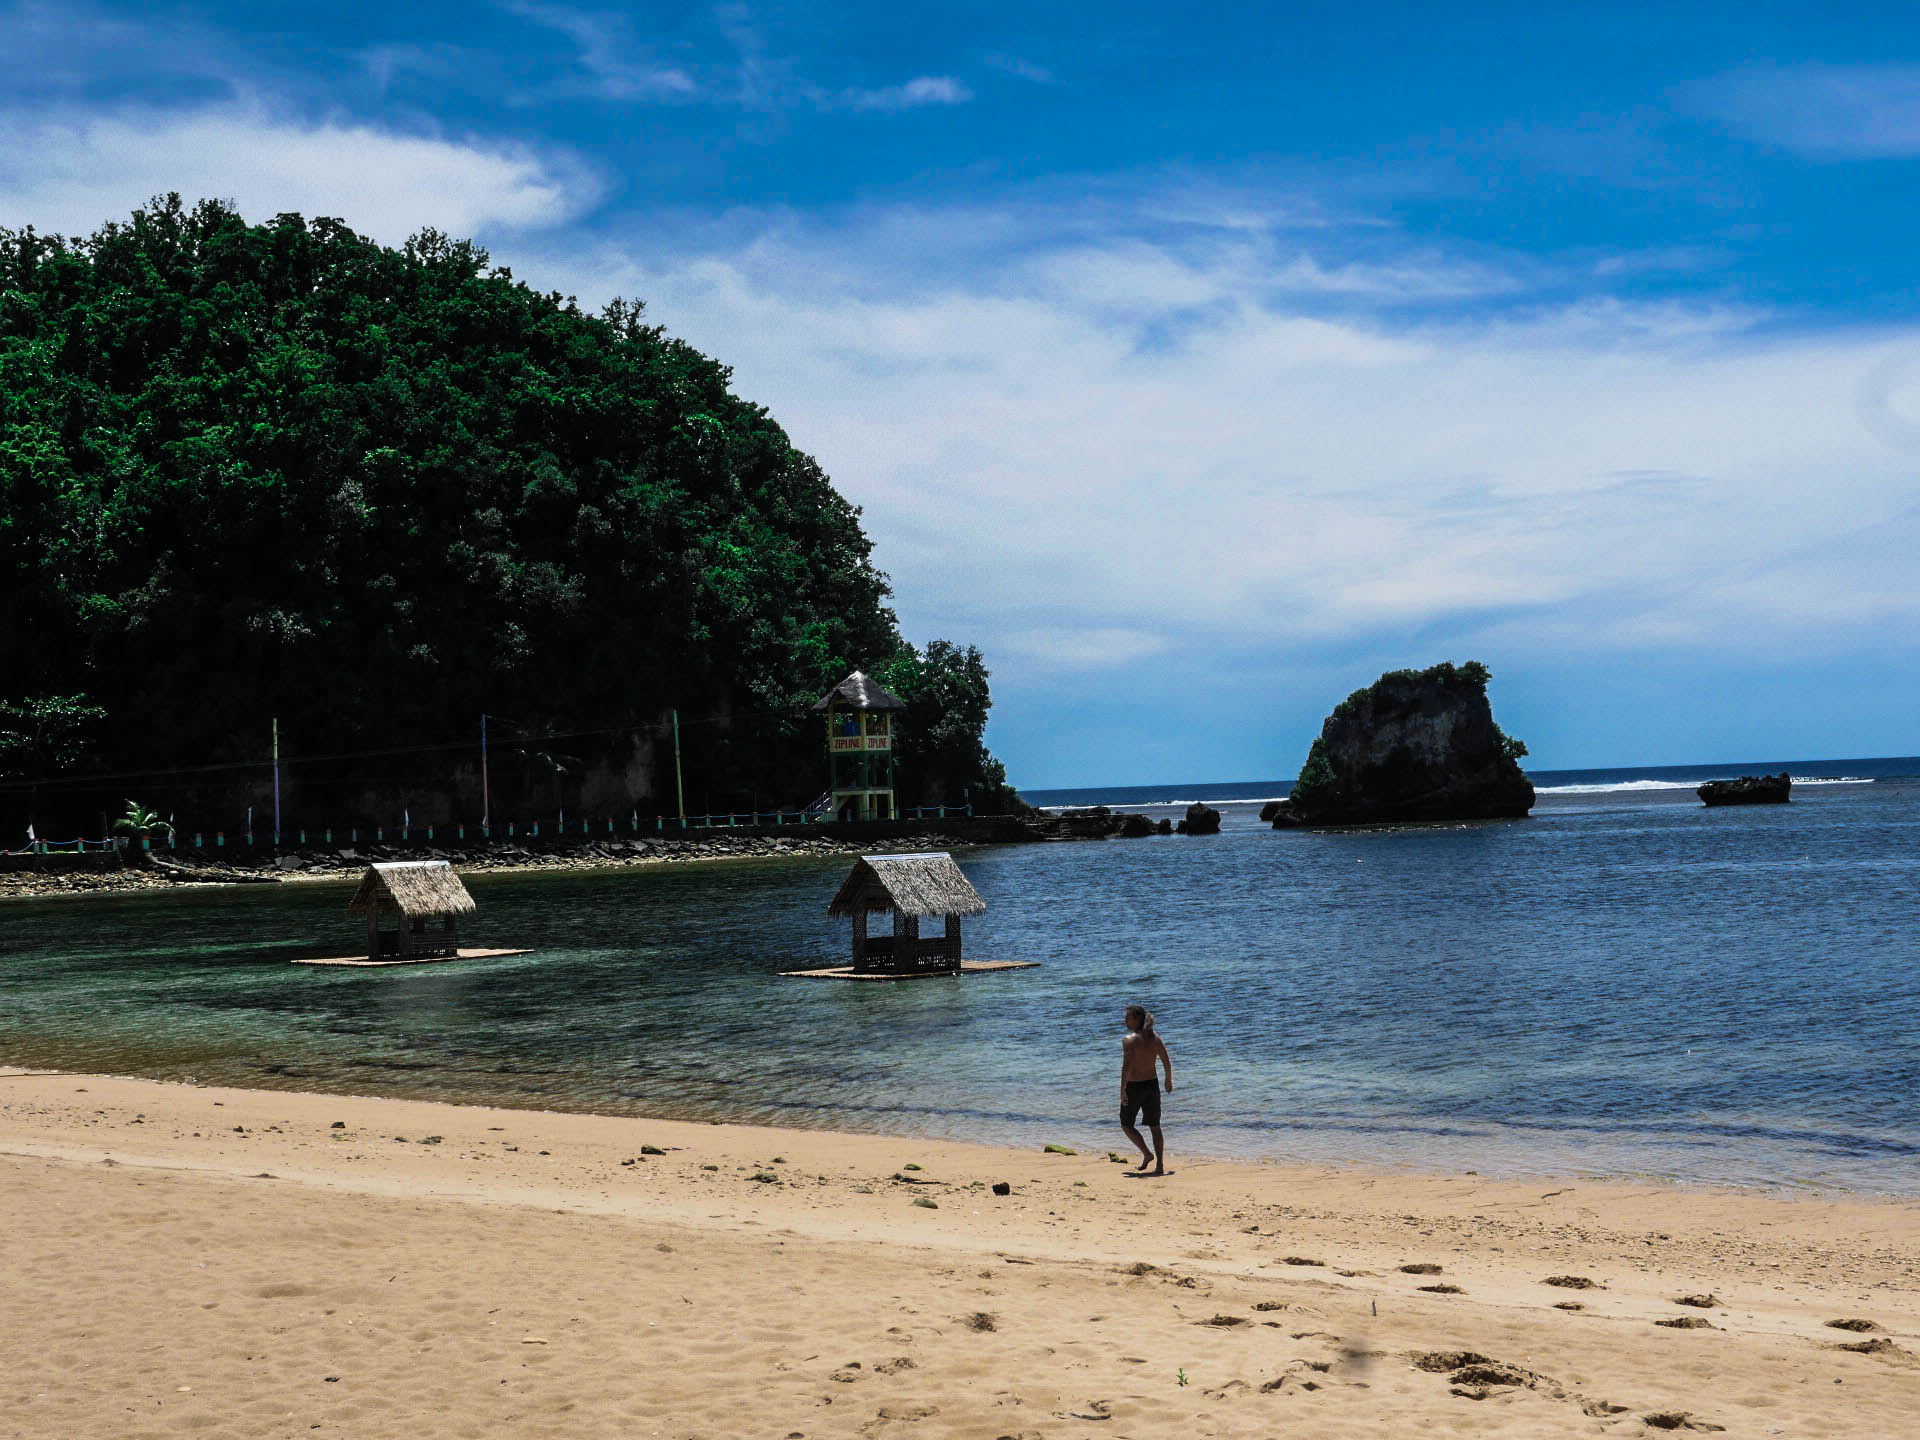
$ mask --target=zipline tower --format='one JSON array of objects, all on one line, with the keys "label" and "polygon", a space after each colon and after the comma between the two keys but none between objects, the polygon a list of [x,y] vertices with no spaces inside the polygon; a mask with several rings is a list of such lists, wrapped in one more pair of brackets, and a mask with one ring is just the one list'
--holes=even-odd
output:
[{"label": "zipline tower", "polygon": [[856,670],[811,708],[826,715],[831,806],[835,818],[845,820],[896,819],[893,742],[897,724],[895,716],[907,708],[903,701],[862,672]]}]

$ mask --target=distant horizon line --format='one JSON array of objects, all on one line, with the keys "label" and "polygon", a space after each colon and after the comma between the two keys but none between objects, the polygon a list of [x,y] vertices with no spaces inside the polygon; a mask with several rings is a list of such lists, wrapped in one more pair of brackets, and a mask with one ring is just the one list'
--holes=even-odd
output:
[{"label": "distant horizon line", "polygon": [[[1920,767],[1920,754],[1786,759],[1772,759],[1765,761],[1713,761],[1683,762],[1658,765],[1598,765],[1530,768],[1522,766],[1528,776],[1630,771],[1677,771],[1710,768],[1744,768],[1759,770],[1777,766],[1870,764],[1910,760]],[[1294,779],[1285,777],[1255,777],[1246,779],[1213,781],[1102,782],[1077,785],[1016,784],[1014,788],[1022,793],[1170,788],[1187,788],[1262,785],[1292,786]]]}]

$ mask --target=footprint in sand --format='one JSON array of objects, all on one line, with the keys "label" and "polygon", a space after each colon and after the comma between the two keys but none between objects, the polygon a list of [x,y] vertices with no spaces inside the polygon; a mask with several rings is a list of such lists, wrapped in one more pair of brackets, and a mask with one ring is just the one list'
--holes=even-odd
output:
[{"label": "footprint in sand", "polygon": [[1432,1373],[1443,1373],[1452,1371],[1468,1365],[1490,1363],[1489,1358],[1477,1352],[1467,1351],[1437,1351],[1433,1352],[1418,1352],[1410,1356],[1411,1363],[1420,1370]]},{"label": "footprint in sand", "polygon": [[1442,1273],[1442,1265],[1426,1262],[1404,1264],[1398,1267],[1399,1272],[1410,1275],[1437,1275]]},{"label": "footprint in sand", "polygon": [[1722,1432],[1726,1427],[1694,1419],[1690,1412],[1653,1412],[1642,1416],[1642,1420],[1649,1428],[1661,1430],[1687,1430],[1699,1432]]}]

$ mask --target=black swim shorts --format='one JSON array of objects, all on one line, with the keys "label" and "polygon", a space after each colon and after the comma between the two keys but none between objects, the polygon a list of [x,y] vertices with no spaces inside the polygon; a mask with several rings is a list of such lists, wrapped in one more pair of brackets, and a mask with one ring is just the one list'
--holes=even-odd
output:
[{"label": "black swim shorts", "polygon": [[1121,1108],[1121,1121],[1124,1126],[1132,1127],[1137,1113],[1149,1127],[1161,1124],[1161,1095],[1158,1078],[1126,1082],[1125,1099]]}]

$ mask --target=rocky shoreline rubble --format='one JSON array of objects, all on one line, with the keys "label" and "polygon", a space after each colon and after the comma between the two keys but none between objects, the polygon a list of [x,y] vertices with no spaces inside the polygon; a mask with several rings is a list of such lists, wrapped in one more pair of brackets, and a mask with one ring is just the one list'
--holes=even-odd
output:
[{"label": "rocky shoreline rubble", "polygon": [[467,874],[515,870],[580,870],[721,860],[762,859],[944,849],[967,845],[1134,838],[1171,832],[1171,823],[1097,807],[1056,813],[1038,811],[996,827],[987,839],[937,831],[878,839],[838,837],[793,829],[784,834],[718,832],[695,839],[667,838],[609,839],[562,846],[398,844],[292,848],[229,860],[192,852],[150,856],[142,862],[109,855],[86,867],[60,864],[75,857],[49,855],[45,866],[0,871],[0,898],[175,888],[182,885],[265,884],[349,878],[373,861],[446,860]]}]

